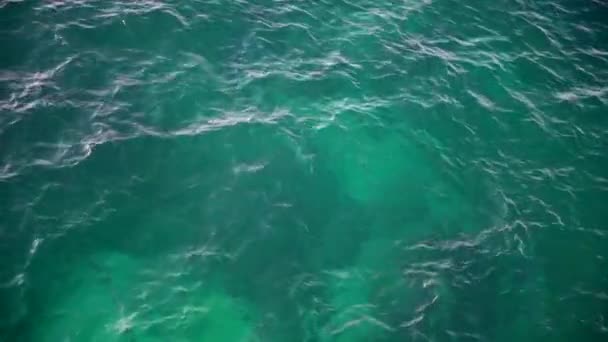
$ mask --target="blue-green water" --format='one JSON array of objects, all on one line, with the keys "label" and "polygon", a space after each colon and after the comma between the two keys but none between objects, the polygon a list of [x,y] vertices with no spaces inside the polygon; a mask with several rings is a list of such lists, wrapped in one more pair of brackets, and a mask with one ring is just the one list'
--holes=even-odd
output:
[{"label": "blue-green water", "polygon": [[604,0],[507,1],[403,0],[264,1],[260,0],[34,1],[0,0],[0,341],[343,341],[607,341],[608,332],[608,3]]}]

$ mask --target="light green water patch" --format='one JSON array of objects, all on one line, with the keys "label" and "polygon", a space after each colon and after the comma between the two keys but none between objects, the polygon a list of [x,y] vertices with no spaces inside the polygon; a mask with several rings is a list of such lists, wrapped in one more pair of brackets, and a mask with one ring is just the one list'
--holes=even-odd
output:
[{"label": "light green water patch", "polygon": [[[343,269],[327,272],[329,318],[320,330],[321,341],[362,341],[377,340],[399,328],[388,322],[383,321],[388,308],[381,304],[379,299],[389,291],[394,300],[398,299],[403,311],[413,311],[422,298],[422,291],[415,292],[410,288],[402,286],[400,267],[397,250],[393,240],[379,236],[368,240],[362,244],[355,262],[352,266]],[[399,293],[394,293],[397,288]]]},{"label": "light green water patch", "polygon": [[209,315],[205,318],[204,326],[200,340],[203,341],[249,341],[253,339],[253,329],[250,322],[245,319],[245,309],[239,303],[223,293],[218,292],[210,294],[207,299],[206,304],[209,309]]},{"label": "light green water patch", "polygon": [[34,328],[32,335],[34,341],[62,341],[66,340],[99,341],[119,341],[121,334],[126,332],[130,327],[124,319],[126,305],[133,294],[133,285],[141,265],[138,261],[118,252],[102,255],[96,255],[88,262],[83,262],[82,268],[74,270],[62,284],[62,288],[57,298],[49,298],[50,304],[44,308],[44,318]]},{"label": "light green water patch", "polygon": [[[141,335],[144,336],[166,338],[177,338],[184,341],[198,340],[203,341],[232,341],[236,342],[257,341],[255,337],[255,326],[252,320],[254,318],[252,309],[241,300],[233,297],[220,288],[210,288],[208,289],[198,289],[194,292],[188,293],[188,302],[181,306],[182,310],[177,310],[170,315],[160,316],[150,312],[148,321],[143,321],[142,325],[150,324]],[[175,303],[166,302],[165,306],[171,305],[176,307]]]},{"label": "light green water patch", "polygon": [[421,147],[413,144],[397,132],[387,130],[380,132],[362,124],[371,118],[355,118],[353,113],[345,114],[351,117],[340,118],[340,124],[350,123],[346,129],[334,125],[328,126],[318,131],[313,142],[321,162],[333,172],[341,188],[350,197],[361,205],[376,213],[378,226],[391,227],[390,230],[401,230],[402,237],[421,235],[413,233],[413,229],[452,234],[465,231],[474,231],[480,228],[473,223],[474,210],[471,199],[465,197],[461,190],[450,183],[450,179],[437,168],[443,164],[433,162],[423,154]]},{"label": "light green water patch", "polygon": [[408,146],[395,135],[387,132],[384,136],[373,137],[362,127],[352,127],[348,129],[343,129],[331,126],[321,130],[316,137],[316,144],[323,160],[335,173],[344,190],[355,200],[368,204],[381,203],[387,196],[394,195],[397,187],[404,182],[416,189],[426,177],[429,172],[428,167],[414,149]]},{"label": "light green water patch", "polygon": [[125,254],[114,252],[103,252],[91,256],[70,274],[57,294],[57,298],[49,299],[49,305],[45,306],[41,323],[32,330],[32,339],[38,341],[62,341],[66,340],[103,341],[190,341],[194,338],[203,341],[254,341],[255,326],[251,322],[253,310],[240,299],[233,297],[224,291],[221,282],[199,278],[200,273],[192,271],[179,259],[169,262],[151,259],[135,259]]},{"label": "light green water patch", "polygon": [[372,311],[373,305],[369,304],[369,299],[370,285],[363,275],[347,270],[332,273],[328,291],[331,297],[330,303],[333,313],[327,324],[321,329],[320,333],[322,341],[363,341],[370,338],[374,327],[369,325],[368,318]]}]

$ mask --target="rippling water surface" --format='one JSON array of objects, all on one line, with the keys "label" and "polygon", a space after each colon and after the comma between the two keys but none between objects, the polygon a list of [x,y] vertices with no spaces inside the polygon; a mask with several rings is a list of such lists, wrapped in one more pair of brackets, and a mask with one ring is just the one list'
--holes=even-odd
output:
[{"label": "rippling water surface", "polygon": [[608,341],[608,3],[604,0],[494,0],[377,0],[269,1],[258,0],[122,1],[65,0],[41,1],[0,0],[0,341]]}]

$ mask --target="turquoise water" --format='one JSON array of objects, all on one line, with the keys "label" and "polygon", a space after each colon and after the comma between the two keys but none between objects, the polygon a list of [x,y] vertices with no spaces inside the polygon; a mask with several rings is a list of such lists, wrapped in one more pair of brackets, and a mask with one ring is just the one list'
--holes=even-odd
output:
[{"label": "turquoise water", "polygon": [[0,341],[321,341],[607,341],[608,337],[608,5],[605,0],[585,1],[326,0],[322,1],[270,0],[23,1],[1,0],[0,9]]}]

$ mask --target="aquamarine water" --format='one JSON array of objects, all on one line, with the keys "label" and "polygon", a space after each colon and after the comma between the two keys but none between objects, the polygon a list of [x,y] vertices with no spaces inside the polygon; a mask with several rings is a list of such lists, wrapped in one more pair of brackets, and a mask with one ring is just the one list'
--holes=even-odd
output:
[{"label": "aquamarine water", "polygon": [[137,342],[184,341],[340,341],[608,341],[608,3],[604,0],[507,1],[387,0],[183,0],[67,0],[39,1],[0,0],[0,341],[126,341]]}]

